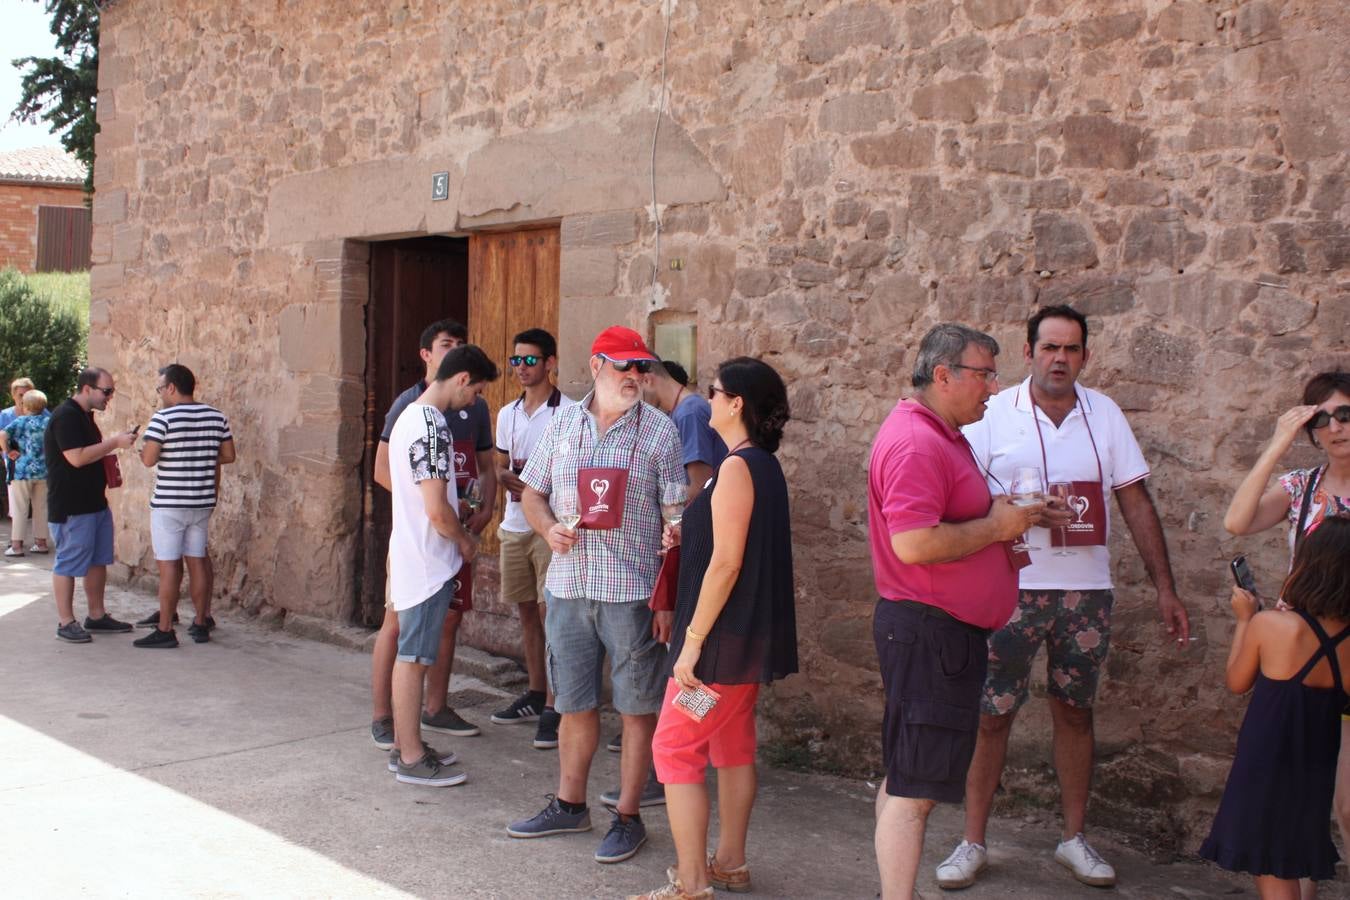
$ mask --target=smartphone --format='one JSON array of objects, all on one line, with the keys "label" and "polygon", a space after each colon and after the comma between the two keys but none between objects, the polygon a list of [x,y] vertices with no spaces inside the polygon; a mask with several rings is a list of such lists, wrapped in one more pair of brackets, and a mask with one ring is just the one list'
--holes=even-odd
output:
[{"label": "smartphone", "polygon": [[1230,568],[1237,586],[1251,593],[1257,597],[1258,607],[1262,606],[1257,589],[1254,577],[1245,555],[1240,554],[1230,561]]}]

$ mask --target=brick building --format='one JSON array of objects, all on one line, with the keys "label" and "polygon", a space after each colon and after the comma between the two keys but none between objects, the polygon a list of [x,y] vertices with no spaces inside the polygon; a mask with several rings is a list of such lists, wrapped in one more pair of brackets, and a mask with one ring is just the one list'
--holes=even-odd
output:
[{"label": "brick building", "polygon": [[[240,447],[215,524],[218,583],[236,605],[351,621],[378,610],[382,496],[370,485],[371,443],[389,397],[416,377],[415,332],[435,312],[464,316],[476,341],[501,358],[516,328],[544,322],[560,332],[563,388],[582,393],[586,346],[603,324],[696,326],[699,375],[737,352],[765,356],[788,378],[794,415],[781,454],[793,491],[803,674],[772,690],[764,705],[767,733],[795,756],[862,772],[877,760],[880,693],[868,620],[874,598],[865,538],[864,463],[872,433],[906,384],[913,346],[932,322],[953,318],[991,331],[1003,342],[1002,374],[1022,378],[1022,322],[1038,304],[1071,301],[1091,317],[1093,360],[1084,377],[1127,409],[1153,468],[1152,484],[1197,639],[1183,654],[1166,647],[1139,559],[1125,539],[1116,549],[1116,644],[1101,692],[1097,813],[1180,846],[1193,842],[1221,787],[1243,703],[1224,692],[1226,560],[1239,546],[1221,531],[1221,509],[1308,373],[1350,359],[1346,166],[1350,25],[1339,0],[1066,3],[1060,0],[523,4],[509,0],[332,5],[306,0],[232,8],[203,0],[116,0],[103,5],[90,357],[119,375],[112,419],[149,415],[155,367],[177,358],[199,372],[203,397],[231,413]],[[131,578],[153,571],[145,504],[149,475],[136,467],[117,497],[119,559]],[[1044,704],[1031,704],[1015,739],[1010,786],[1049,789]],[[485,647],[508,648],[514,631],[485,564],[469,638]],[[1280,535],[1240,545],[1272,579],[1285,563]]]},{"label": "brick building", "polygon": [[22,272],[83,270],[89,267],[90,241],[90,214],[85,202],[85,167],[61,148],[38,147],[0,153],[0,267],[13,267]]}]

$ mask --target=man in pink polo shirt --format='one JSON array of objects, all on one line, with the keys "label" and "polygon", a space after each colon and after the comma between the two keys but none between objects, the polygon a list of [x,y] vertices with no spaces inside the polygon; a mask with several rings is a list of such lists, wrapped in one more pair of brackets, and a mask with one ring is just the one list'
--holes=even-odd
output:
[{"label": "man in pink polo shirt", "polygon": [[871,449],[868,484],[870,541],[879,600],[874,615],[874,634],[886,696],[882,739],[887,775],[877,795],[875,844],[884,900],[908,900],[912,895],[928,817],[936,802],[961,803],[977,732],[989,632],[1005,624],[1016,604],[1018,561],[1010,542],[1041,518],[1045,505],[1014,506],[1006,497],[994,498],[959,427],[979,420],[998,380],[993,361],[1000,349],[992,337],[959,324],[943,323],[933,327],[922,339],[912,376],[917,396],[899,402],[882,426]]}]

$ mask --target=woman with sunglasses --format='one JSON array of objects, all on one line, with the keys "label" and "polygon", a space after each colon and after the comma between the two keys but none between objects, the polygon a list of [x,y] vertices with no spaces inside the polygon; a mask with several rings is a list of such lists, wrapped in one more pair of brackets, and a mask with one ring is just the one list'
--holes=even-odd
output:
[{"label": "woman with sunglasses", "polygon": [[[1350,372],[1335,371],[1316,374],[1304,387],[1301,404],[1290,409],[1278,418],[1272,439],[1238,489],[1224,517],[1224,528],[1236,536],[1252,535],[1288,521],[1291,560],[1304,536],[1328,517],[1350,517]],[[1350,846],[1350,719],[1343,715],[1341,729],[1341,748],[1336,776],[1335,813],[1345,841]],[[1317,467],[1288,471],[1270,488],[1266,488],[1279,461],[1291,447],[1301,430],[1325,457]],[[1303,900],[1317,896],[1312,883]]]},{"label": "woman with sunglasses", "polygon": [[[669,884],[640,898],[712,898],[714,887],[739,893],[751,890],[745,847],[750,814],[757,788],[755,765],[755,706],[760,686],[798,671],[788,491],[776,454],[789,413],[786,389],[776,370],[759,360],[739,356],[721,364],[710,387],[711,425],[731,450],[714,473],[710,484],[683,513],[680,572],[670,650],[671,675],[652,747],[658,777],[665,786],[668,814],[679,863],[668,871]],[[719,842],[715,854],[707,855],[709,801],[703,774],[709,761],[718,771]],[[718,695],[701,717],[671,705],[683,691]]]}]

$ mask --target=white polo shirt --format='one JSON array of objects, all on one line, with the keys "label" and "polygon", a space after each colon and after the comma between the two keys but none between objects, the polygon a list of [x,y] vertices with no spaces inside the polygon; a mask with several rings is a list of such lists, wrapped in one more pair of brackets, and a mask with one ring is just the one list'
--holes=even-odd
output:
[{"label": "white polo shirt", "polygon": [[[531,413],[526,413],[523,393],[518,399],[499,410],[496,426],[496,448],[502,453],[513,459],[527,459],[547,426],[557,412],[577,403],[554,387],[551,397]],[[511,499],[510,492],[506,492],[507,501],[500,527],[507,532],[524,533],[532,530],[526,518],[521,504]]]},{"label": "white polo shirt", "polygon": [[[1098,460],[1100,456],[1104,508],[1110,508],[1111,492],[1149,476],[1149,468],[1123,412],[1108,396],[1076,384],[1079,402],[1058,428],[1043,410],[1035,408],[1045,452],[1044,462],[1033,414],[1029,379],[990,398],[983,419],[962,429],[988,477],[991,493],[1007,494],[1014,470],[1021,466],[1048,467],[1046,482],[1098,481]],[[1055,556],[1048,528],[1031,528],[1029,536],[1032,546],[1031,565],[1019,571],[1021,589],[1062,590],[1108,589],[1112,586],[1108,546],[1059,548],[1070,555]]]}]

